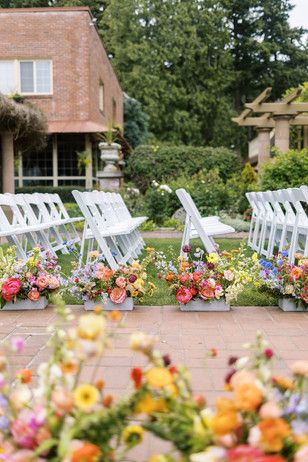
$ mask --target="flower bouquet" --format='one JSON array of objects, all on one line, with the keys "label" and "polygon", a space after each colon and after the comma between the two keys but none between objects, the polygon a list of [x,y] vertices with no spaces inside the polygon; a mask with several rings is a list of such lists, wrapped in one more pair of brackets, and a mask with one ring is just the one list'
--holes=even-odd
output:
[{"label": "flower bouquet", "polygon": [[204,257],[204,251],[198,248],[193,254],[191,247],[187,245],[182,248],[189,257],[184,257],[180,256],[176,265],[172,263],[161,262],[157,262],[158,269],[163,271],[158,276],[164,278],[178,302],[182,311],[226,311],[230,310],[230,302],[235,299],[243,289],[245,282],[251,282],[252,278],[248,273],[247,268],[247,259],[244,254],[244,248],[232,252],[210,253]]},{"label": "flower bouquet", "polygon": [[[132,350],[144,354],[147,360],[143,368],[135,367],[130,371],[134,388],[127,396],[117,400],[105,392],[105,382],[109,378],[102,375],[101,360],[105,351],[109,347],[121,320],[121,314],[116,311],[105,313],[96,308],[94,312],[81,316],[73,327],[64,328],[74,317],[60,299],[56,305],[57,318],[55,324],[49,327],[51,355],[49,360],[38,365],[36,386],[32,385],[32,370],[22,369],[11,377],[5,348],[15,354],[22,353],[25,341],[20,337],[14,337],[1,347],[0,361],[0,460],[16,462],[122,462],[133,459],[128,454],[131,448],[142,442],[144,432],[147,431],[172,444],[169,453],[151,456],[151,462],[306,462],[308,451],[308,404],[307,397],[308,361],[297,361],[292,368],[293,378],[272,375],[273,352],[259,334],[255,344],[248,345],[252,355],[241,358],[229,357],[230,370],[225,379],[226,392],[233,392],[231,396],[218,398],[215,411],[209,408],[203,395],[193,395],[188,369],[175,365],[168,354],[163,355],[155,348],[156,338],[139,332],[132,334],[130,345]],[[90,360],[93,365],[92,375],[84,368]]]},{"label": "flower bouquet", "polygon": [[288,260],[288,251],[282,251],[282,252],[269,261],[262,259],[259,260],[260,270],[259,275],[261,284],[267,288],[272,290],[280,296],[279,307],[285,311],[304,311],[308,309],[308,258],[303,258],[302,256],[297,254],[295,259],[295,263],[291,264]]},{"label": "flower bouquet", "polygon": [[72,295],[84,302],[84,306],[86,310],[92,310],[98,305],[107,310],[132,310],[134,305],[134,300],[142,298],[146,294],[151,294],[155,288],[154,284],[149,281],[146,269],[151,259],[151,252],[149,252],[147,257],[142,261],[133,261],[131,265],[119,265],[118,270],[112,270],[102,262],[96,252],[91,252],[90,257],[90,262],[85,265],[78,268],[75,263],[69,279],[69,284]]},{"label": "flower bouquet", "polygon": [[55,256],[48,252],[41,256],[39,248],[34,248],[32,253],[26,261],[16,260],[16,252],[14,248],[9,248],[4,255],[1,248],[0,255],[1,266],[0,275],[0,294],[1,308],[5,310],[45,309],[48,304],[49,297],[59,289],[62,283],[60,275],[60,268],[57,264],[57,260]]}]

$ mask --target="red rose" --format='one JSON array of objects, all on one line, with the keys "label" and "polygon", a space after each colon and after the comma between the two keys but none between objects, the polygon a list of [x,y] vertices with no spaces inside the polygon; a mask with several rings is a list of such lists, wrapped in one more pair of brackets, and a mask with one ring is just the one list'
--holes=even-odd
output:
[{"label": "red rose", "polygon": [[2,296],[7,302],[11,302],[14,296],[17,295],[20,290],[22,286],[22,282],[20,279],[16,278],[10,278],[3,284],[2,289]]}]

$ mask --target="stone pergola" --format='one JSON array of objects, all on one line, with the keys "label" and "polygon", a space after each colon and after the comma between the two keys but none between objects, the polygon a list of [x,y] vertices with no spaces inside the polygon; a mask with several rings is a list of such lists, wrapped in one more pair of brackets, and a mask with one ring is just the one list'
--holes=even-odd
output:
[{"label": "stone pergola", "polygon": [[270,95],[272,89],[269,87],[260,94],[253,102],[245,104],[245,108],[239,116],[231,119],[240,126],[253,127],[257,130],[257,136],[253,141],[257,154],[259,164],[270,158],[271,140],[271,133],[274,129],[275,139],[275,147],[283,152],[289,151],[289,132],[290,126],[300,126],[304,127],[304,147],[308,146],[308,102],[298,102],[294,101],[301,95],[302,90],[301,86],[281,100],[276,102],[266,102]]},{"label": "stone pergola", "polygon": [[47,122],[45,116],[37,109],[33,106],[26,104],[18,103],[0,93],[0,149],[2,160],[2,191],[7,192],[14,193],[15,189],[14,174],[14,150],[25,152],[32,149],[39,149],[44,146],[47,132]]}]

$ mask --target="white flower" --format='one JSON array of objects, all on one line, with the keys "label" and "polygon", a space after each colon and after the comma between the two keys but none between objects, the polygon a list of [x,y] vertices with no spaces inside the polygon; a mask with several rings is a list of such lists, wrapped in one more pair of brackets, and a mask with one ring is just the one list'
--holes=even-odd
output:
[{"label": "white flower", "polygon": [[210,446],[206,451],[198,453],[192,454],[190,457],[190,461],[193,462],[224,462],[226,459],[226,450],[223,448],[215,446]]},{"label": "white flower", "polygon": [[164,184],[160,185],[159,189],[165,191],[169,193],[172,193],[172,189],[167,185]]},{"label": "white flower", "polygon": [[247,356],[245,356],[240,358],[236,361],[235,365],[236,369],[243,369],[247,365],[249,361],[249,357]]},{"label": "white flower", "polygon": [[251,446],[256,447],[258,447],[259,441],[260,441],[261,433],[258,427],[256,426],[255,426],[250,429],[250,430],[248,438],[248,442]]},{"label": "white flower", "polygon": [[31,391],[27,385],[18,385],[15,390],[11,393],[10,398],[11,403],[14,408],[18,410],[23,408],[24,406],[29,405],[32,396]]},{"label": "white flower", "polygon": [[156,187],[156,189],[159,185],[159,183],[155,180],[152,181],[152,186]]}]

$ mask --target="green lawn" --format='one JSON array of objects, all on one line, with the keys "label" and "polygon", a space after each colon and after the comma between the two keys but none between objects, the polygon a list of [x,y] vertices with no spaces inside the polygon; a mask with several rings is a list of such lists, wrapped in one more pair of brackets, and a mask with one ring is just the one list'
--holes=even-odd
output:
[{"label": "green lawn", "polygon": [[[275,305],[278,303],[278,299],[271,294],[260,291],[253,287],[247,286],[236,302],[232,303],[235,305],[242,306],[262,306]],[[138,303],[145,305],[173,305],[177,303],[174,297],[170,295],[168,288],[163,280],[156,279],[156,272],[155,268],[151,268],[149,273],[153,276],[157,289],[153,297],[145,297]],[[179,255],[181,239],[146,239],[146,245],[162,251],[171,258],[172,256]],[[238,239],[223,239],[216,241],[219,243],[220,249],[229,251],[233,249],[237,249],[242,241]],[[60,255],[59,259],[59,263],[62,267],[62,270],[65,275],[69,274],[71,263],[76,257],[76,256],[72,254],[70,255]],[[67,293],[65,297],[66,302],[70,304],[78,304],[80,302]],[[193,241],[195,247],[201,246],[201,242]]]}]

